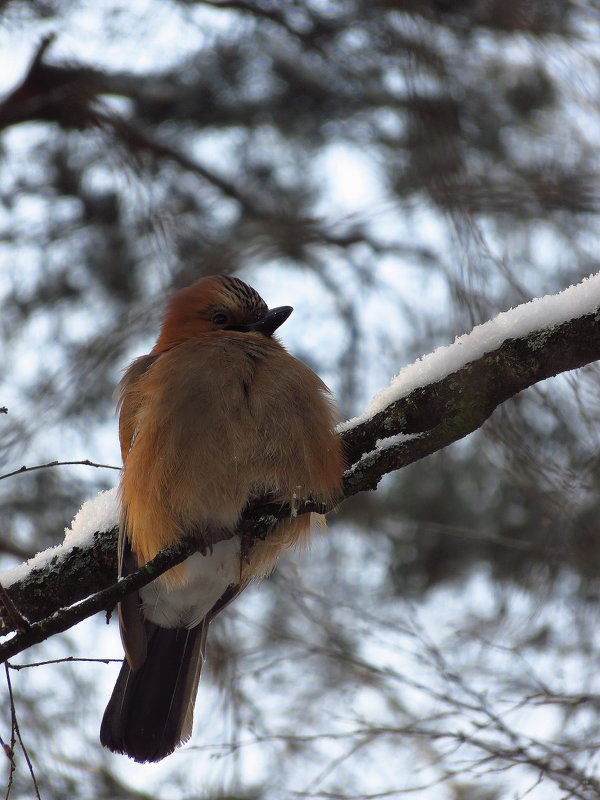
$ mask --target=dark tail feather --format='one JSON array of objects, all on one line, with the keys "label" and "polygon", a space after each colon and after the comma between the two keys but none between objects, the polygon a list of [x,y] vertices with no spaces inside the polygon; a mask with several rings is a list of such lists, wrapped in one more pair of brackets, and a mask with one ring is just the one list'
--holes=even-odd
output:
[{"label": "dark tail feather", "polygon": [[192,630],[182,628],[166,629],[147,622],[148,647],[146,661],[134,673],[125,660],[103,718],[100,734],[101,743],[113,752],[124,753],[139,762],[158,761],[170,754],[181,743],[189,739],[192,730],[193,712],[203,658],[204,647],[208,623],[204,621]]}]

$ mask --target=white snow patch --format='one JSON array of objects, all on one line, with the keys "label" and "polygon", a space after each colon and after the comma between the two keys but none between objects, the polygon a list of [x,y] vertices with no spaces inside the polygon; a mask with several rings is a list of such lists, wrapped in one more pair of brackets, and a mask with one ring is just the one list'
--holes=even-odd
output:
[{"label": "white snow patch", "polygon": [[37,554],[27,561],[7,570],[0,575],[0,583],[4,588],[8,588],[13,584],[22,580],[34,569],[44,569],[55,555],[59,557],[71,548],[65,548],[62,544],[49,548]]},{"label": "white snow patch", "polygon": [[398,444],[417,438],[423,434],[419,433],[407,434],[399,433],[377,440],[376,443],[375,451],[380,451],[388,449]]},{"label": "white snow patch", "polygon": [[400,433],[377,440],[375,448],[363,454],[359,460],[348,468],[344,473],[345,477],[350,475],[367,462],[377,456],[379,452],[390,448],[397,444],[409,441],[419,437],[423,434],[419,433],[408,434]]},{"label": "white snow patch", "polygon": [[110,490],[98,493],[96,497],[85,502],[75,516],[70,527],[65,529],[64,545],[71,547],[78,546],[85,546],[89,544],[94,533],[107,531],[118,525],[119,515],[118,490],[116,487]]},{"label": "white snow patch", "polygon": [[403,368],[387,387],[377,393],[365,411],[358,416],[340,424],[337,428],[339,433],[366,421],[395,401],[405,396],[418,387],[436,382],[489,352],[497,349],[505,340],[519,338],[531,333],[548,329],[554,326],[596,311],[600,306],[600,272],[555,295],[538,298],[497,315],[494,319],[476,327],[469,333],[456,338],[453,344],[440,347]]},{"label": "white snow patch", "polygon": [[0,583],[5,589],[19,581],[23,580],[32,570],[46,568],[51,560],[56,557],[61,559],[67,556],[74,547],[86,547],[92,544],[93,533],[106,531],[117,525],[119,518],[117,488],[108,491],[100,492],[96,498],[85,502],[72,521],[70,528],[65,529],[65,537],[63,543],[47,549],[37,554],[26,562],[18,565],[0,574]]}]

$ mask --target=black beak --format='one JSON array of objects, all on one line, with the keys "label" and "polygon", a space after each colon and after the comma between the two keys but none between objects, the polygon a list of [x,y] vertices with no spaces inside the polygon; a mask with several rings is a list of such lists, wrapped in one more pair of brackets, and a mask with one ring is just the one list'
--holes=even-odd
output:
[{"label": "black beak", "polygon": [[245,325],[233,326],[229,329],[244,332],[259,332],[269,337],[273,334],[275,330],[283,324],[293,311],[293,308],[289,306],[283,306],[268,310],[258,321]]}]

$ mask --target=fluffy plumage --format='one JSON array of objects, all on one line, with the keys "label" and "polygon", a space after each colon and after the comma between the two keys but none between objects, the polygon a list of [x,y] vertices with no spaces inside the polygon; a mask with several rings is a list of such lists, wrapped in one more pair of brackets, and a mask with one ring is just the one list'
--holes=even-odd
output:
[{"label": "fluffy plumage", "polygon": [[124,466],[121,482],[121,575],[152,558],[163,547],[189,533],[197,537],[200,551],[121,604],[119,617],[126,658],[102,723],[101,741],[108,748],[142,761],[160,761],[191,734],[193,710],[209,621],[253,579],[271,571],[283,549],[303,542],[309,533],[311,514],[281,521],[271,533],[242,557],[236,526],[245,507],[261,500],[289,503],[297,496],[331,503],[339,494],[344,462],[339,439],[333,429],[335,417],[328,390],[315,373],[285,350],[272,334],[293,310],[288,307],[270,310],[256,291],[235,277],[212,276],[178,292],[170,302],[154,349],[131,364],[119,386],[120,440]]}]

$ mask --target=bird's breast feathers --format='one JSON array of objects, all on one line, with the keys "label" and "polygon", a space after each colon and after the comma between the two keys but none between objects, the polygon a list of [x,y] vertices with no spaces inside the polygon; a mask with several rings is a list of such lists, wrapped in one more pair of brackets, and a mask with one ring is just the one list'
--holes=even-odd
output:
[{"label": "bird's breast feathers", "polygon": [[145,561],[183,534],[194,532],[208,546],[233,531],[248,500],[264,493],[288,503],[294,495],[324,497],[336,490],[341,472],[336,461],[331,470],[333,413],[320,379],[301,362],[291,356],[277,341],[262,336],[233,333],[190,340],[161,355],[129,386],[124,386],[121,413],[135,434],[125,462],[121,488],[123,506],[127,509],[128,534],[139,561]]}]

